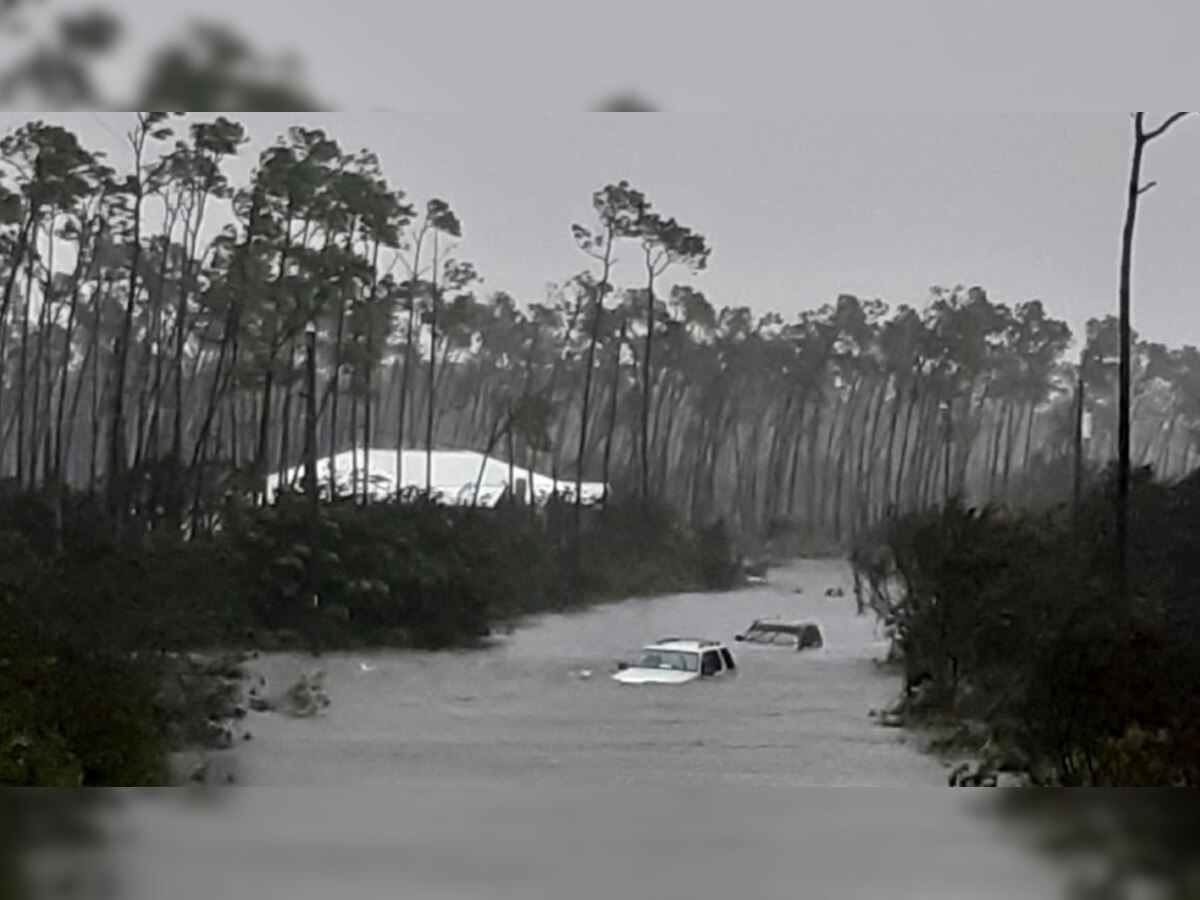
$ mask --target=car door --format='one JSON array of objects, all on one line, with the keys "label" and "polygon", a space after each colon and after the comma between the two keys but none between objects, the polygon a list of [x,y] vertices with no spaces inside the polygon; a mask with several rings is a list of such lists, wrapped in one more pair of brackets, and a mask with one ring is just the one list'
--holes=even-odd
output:
[{"label": "car door", "polygon": [[723,670],[723,664],[721,660],[720,655],[716,650],[705,650],[701,659],[701,675],[704,677],[709,677],[717,675]]}]

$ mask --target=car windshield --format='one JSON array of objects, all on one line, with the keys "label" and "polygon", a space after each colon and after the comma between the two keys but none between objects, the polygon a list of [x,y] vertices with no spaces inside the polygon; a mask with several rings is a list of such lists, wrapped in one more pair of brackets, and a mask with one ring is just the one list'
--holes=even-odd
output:
[{"label": "car windshield", "polygon": [[663,669],[688,672],[698,672],[698,654],[689,652],[666,650],[644,650],[637,663],[637,668],[648,669]]}]

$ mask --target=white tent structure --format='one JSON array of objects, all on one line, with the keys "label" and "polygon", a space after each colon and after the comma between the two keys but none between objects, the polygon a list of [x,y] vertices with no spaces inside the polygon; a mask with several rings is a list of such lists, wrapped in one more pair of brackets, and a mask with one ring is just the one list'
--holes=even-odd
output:
[{"label": "white tent structure", "polygon": [[[544,504],[555,494],[570,502],[574,501],[576,485],[573,479],[557,481],[519,466],[510,466],[507,461],[472,451],[432,451],[432,493],[441,503],[494,507],[509,489],[526,503]],[[367,490],[372,499],[386,499],[395,496],[398,479],[402,489],[426,490],[427,453],[423,450],[404,450],[401,456],[399,480],[397,476],[397,454],[395,450],[373,449],[343,452],[332,458],[338,494],[351,495],[356,467],[359,495],[364,491],[363,478],[368,478]],[[273,500],[281,485],[303,486],[303,465],[268,477],[266,488],[268,502]],[[584,482],[580,491],[584,504],[595,504],[603,498],[605,487],[602,483]],[[327,493],[330,481],[330,459],[326,457],[317,463],[318,484],[322,493]]]}]

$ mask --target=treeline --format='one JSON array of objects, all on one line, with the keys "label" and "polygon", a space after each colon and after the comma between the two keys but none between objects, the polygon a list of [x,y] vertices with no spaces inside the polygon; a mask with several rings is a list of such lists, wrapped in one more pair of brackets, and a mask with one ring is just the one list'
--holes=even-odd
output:
[{"label": "treeline", "polygon": [[[1035,300],[1009,307],[976,288],[937,289],[923,307],[845,297],[790,319],[715,304],[676,276],[706,265],[711,251],[702,235],[657,211],[644,194],[625,183],[609,184],[593,196],[591,222],[572,226],[586,268],[536,303],[488,292],[464,254],[463,223],[443,200],[416,202],[390,183],[371,152],[348,153],[324,132],[295,127],[261,154],[245,184],[232,183],[225,171],[247,141],[244,127],[224,117],[203,122],[144,112],[130,117],[131,168],[120,172],[62,128],[33,121],[5,138],[0,214],[0,473],[26,486],[104,491],[111,512],[158,528],[205,527],[226,492],[260,493],[267,474],[299,464],[304,453],[306,328],[315,334],[319,455],[362,447],[459,447],[491,452],[564,478],[609,481],[619,495],[653,497],[696,524],[723,516],[744,533],[761,533],[769,524],[840,542],[892,510],[913,510],[958,492],[978,502],[1039,502],[1064,490],[1073,455],[1075,384],[1081,378],[1093,432],[1085,453],[1095,463],[1112,455],[1117,333],[1112,319],[1090,322],[1078,364],[1067,360],[1071,331]],[[1170,476],[1191,470],[1200,415],[1200,354],[1141,342],[1135,359],[1134,456]]]},{"label": "treeline", "polygon": [[1155,481],[1145,468],[1136,473],[1131,496],[1131,594],[1122,597],[1115,565],[1115,474],[1095,478],[1078,505],[1041,513],[966,508],[960,504],[895,519],[855,553],[856,567],[875,608],[888,625],[906,674],[904,713],[918,721],[944,716],[975,723],[963,732],[992,767],[1030,773],[1039,784],[1070,786],[1200,786],[1200,610],[1195,601],[1200,575],[1195,547],[1200,536],[1200,481],[1195,474],[1172,484]]}]

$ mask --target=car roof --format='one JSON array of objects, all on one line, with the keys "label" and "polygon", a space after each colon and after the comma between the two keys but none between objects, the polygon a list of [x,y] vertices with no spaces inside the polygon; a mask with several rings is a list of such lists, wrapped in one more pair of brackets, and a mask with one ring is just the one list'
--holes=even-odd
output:
[{"label": "car roof", "polygon": [[668,637],[646,646],[644,650],[669,650],[691,652],[697,652],[710,649],[718,649],[723,646],[721,642],[710,640],[695,638]]}]

